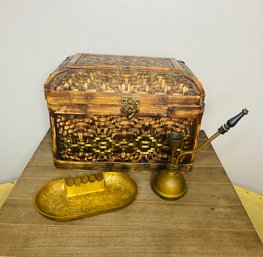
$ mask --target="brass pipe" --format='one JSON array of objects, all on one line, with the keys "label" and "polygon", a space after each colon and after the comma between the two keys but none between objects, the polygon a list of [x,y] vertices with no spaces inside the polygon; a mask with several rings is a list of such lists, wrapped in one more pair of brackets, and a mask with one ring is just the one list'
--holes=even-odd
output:
[{"label": "brass pipe", "polygon": [[187,191],[187,185],[184,177],[180,171],[178,163],[180,159],[183,155],[195,153],[201,150],[208,144],[221,134],[225,134],[230,128],[234,127],[241,118],[248,113],[247,109],[243,109],[240,113],[230,119],[223,125],[218,129],[218,131],[198,147],[196,149],[187,151],[181,151],[175,160],[175,153],[182,149],[183,142],[184,138],[182,134],[176,132],[172,132],[167,135],[169,146],[172,154],[170,162],[165,169],[158,173],[155,177],[153,181],[153,188],[156,194],[165,199],[177,199],[183,196]]}]

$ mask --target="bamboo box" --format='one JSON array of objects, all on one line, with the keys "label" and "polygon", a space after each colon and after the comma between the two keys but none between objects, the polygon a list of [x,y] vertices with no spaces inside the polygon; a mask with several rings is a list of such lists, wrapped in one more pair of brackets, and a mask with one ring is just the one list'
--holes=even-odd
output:
[{"label": "bamboo box", "polygon": [[[153,169],[165,165],[169,159],[170,155],[166,137],[167,133],[175,131],[183,134],[185,142],[184,149],[191,150],[196,146],[204,107],[204,101],[205,93],[202,85],[187,66],[181,61],[171,58],[166,58],[86,54],[77,54],[67,58],[49,77],[45,85],[45,95],[49,110],[52,135],[54,162],[57,167],[75,168],[119,170],[136,169],[146,166]],[[195,155],[189,155],[180,161],[181,168],[187,171],[191,170]]]}]

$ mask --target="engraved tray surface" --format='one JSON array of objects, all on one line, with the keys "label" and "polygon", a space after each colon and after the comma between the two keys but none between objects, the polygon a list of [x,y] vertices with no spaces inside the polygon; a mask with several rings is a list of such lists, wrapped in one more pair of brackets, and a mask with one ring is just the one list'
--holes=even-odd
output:
[{"label": "engraved tray surface", "polygon": [[104,172],[99,174],[87,176],[71,178],[65,178],[53,181],[47,184],[39,190],[35,197],[35,207],[39,213],[50,219],[61,221],[66,221],[95,215],[124,207],[135,199],[137,192],[137,185],[127,174],[118,172]]}]

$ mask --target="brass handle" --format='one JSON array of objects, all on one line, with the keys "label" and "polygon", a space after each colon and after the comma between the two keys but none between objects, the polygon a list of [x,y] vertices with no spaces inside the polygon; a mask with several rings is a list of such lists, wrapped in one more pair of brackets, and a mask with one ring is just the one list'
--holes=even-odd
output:
[{"label": "brass handle", "polygon": [[140,103],[140,102],[139,98],[133,97],[124,97],[121,99],[121,103],[124,105],[121,108],[121,113],[127,116],[128,119],[132,119],[133,118],[135,114],[139,113],[139,111],[140,111],[138,106]]}]

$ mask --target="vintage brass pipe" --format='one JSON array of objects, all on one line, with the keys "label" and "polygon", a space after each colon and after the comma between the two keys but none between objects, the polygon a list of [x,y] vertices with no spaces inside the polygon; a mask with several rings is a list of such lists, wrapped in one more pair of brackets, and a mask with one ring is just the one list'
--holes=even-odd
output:
[{"label": "vintage brass pipe", "polygon": [[159,172],[153,181],[153,188],[157,195],[165,199],[177,199],[183,196],[187,191],[187,186],[184,177],[179,170],[179,162],[182,156],[195,153],[200,151],[218,136],[227,132],[231,128],[235,126],[242,117],[248,113],[248,109],[243,109],[240,113],[228,120],[225,124],[221,126],[215,134],[214,134],[202,144],[195,149],[191,150],[182,151],[183,143],[184,138],[182,134],[175,132],[169,133],[167,136],[168,141],[171,151],[171,160],[166,169]]}]

